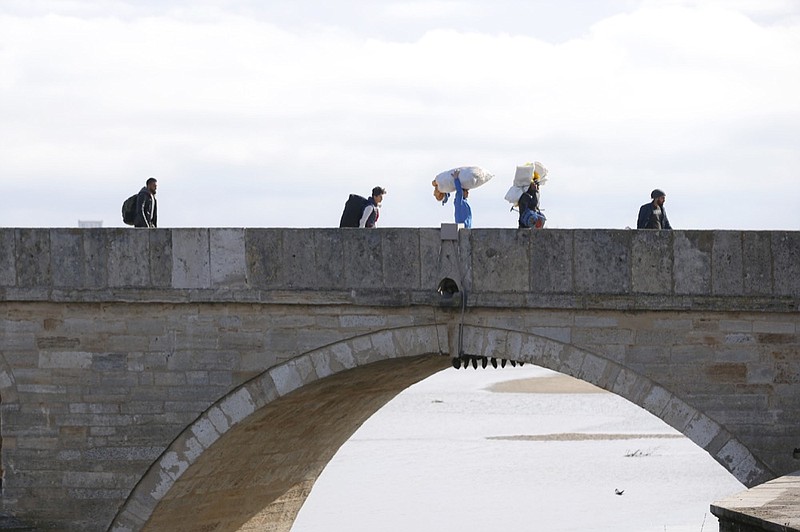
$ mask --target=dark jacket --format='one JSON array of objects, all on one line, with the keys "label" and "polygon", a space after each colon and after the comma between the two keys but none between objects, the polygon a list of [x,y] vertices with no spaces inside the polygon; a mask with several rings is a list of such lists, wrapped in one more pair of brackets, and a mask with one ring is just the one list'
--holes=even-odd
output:
[{"label": "dark jacket", "polygon": [[359,223],[359,227],[374,228],[378,220],[380,214],[379,207],[375,201],[374,197],[370,196],[368,200],[367,204],[362,212],[362,215]]},{"label": "dark jacket", "polygon": [[662,216],[660,226],[658,219],[654,213],[654,204],[651,202],[641,206],[638,216],[637,223],[637,229],[663,229],[672,230],[663,204],[661,207]]},{"label": "dark jacket", "polygon": [[148,191],[147,187],[143,187],[137,196],[136,215],[134,223],[134,227],[157,227],[157,204],[155,196]]},{"label": "dark jacket", "polygon": [[539,191],[535,186],[531,186],[526,192],[521,195],[518,204],[520,216],[519,217],[519,228],[527,228],[527,226],[522,223],[522,217],[526,210],[531,210],[535,212],[539,211]]}]

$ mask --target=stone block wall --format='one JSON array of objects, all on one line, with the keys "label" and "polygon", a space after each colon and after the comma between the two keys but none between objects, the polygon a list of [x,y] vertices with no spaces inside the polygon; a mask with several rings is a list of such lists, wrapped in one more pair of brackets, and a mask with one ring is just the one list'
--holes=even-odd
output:
[{"label": "stone block wall", "polygon": [[[617,391],[685,430],[732,469],[779,474],[794,466],[784,451],[796,446],[800,332],[800,234],[794,232],[526,230],[461,230],[458,241],[441,241],[438,229],[155,229],[0,229],[0,436],[2,440],[2,509],[46,529],[104,531],[137,485],[164,457],[165,450],[213,405],[283,363],[323,350],[315,376],[330,376],[336,357],[356,357],[362,365],[397,356],[448,353],[456,344],[462,302],[466,304],[465,324],[475,333],[464,344],[483,353],[504,353],[506,358],[524,357]],[[435,292],[445,276],[456,281],[461,291],[450,299]]]},{"label": "stone block wall", "polygon": [[726,306],[748,307],[769,306],[794,312],[800,292],[800,232],[574,230],[461,230],[458,242],[440,241],[438,229],[385,229],[368,231],[347,229],[0,229],[0,300],[131,301],[156,300],[163,301],[210,300],[262,301],[284,290],[297,299],[300,292],[313,292],[337,301],[371,297],[381,305],[434,302],[433,293],[444,275],[455,279],[488,306],[515,306],[527,302],[546,307],[593,306],[605,297],[612,308],[638,305],[624,298],[634,295],[648,296],[644,307],[684,307],[705,297],[704,305],[713,305],[717,298],[734,298]]}]

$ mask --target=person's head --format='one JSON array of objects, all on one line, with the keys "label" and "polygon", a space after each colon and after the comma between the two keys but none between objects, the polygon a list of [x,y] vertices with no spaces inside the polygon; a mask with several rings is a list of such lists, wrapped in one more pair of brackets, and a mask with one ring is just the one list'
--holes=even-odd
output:
[{"label": "person's head", "polygon": [[380,204],[384,195],[387,193],[385,189],[379,186],[377,186],[372,189],[371,196],[373,197],[376,204]]},{"label": "person's head", "polygon": [[147,179],[146,183],[146,187],[148,191],[152,194],[156,194],[157,185],[157,181],[156,179],[151,177]]},{"label": "person's head", "polygon": [[539,190],[539,181],[537,180],[532,180],[528,190],[531,194],[532,193]]},{"label": "person's head", "polygon": [[469,195],[469,189],[462,189],[463,197],[465,199],[467,199]]},{"label": "person's head", "polygon": [[666,194],[661,189],[656,189],[651,192],[651,197],[654,204],[660,207],[664,205]]}]

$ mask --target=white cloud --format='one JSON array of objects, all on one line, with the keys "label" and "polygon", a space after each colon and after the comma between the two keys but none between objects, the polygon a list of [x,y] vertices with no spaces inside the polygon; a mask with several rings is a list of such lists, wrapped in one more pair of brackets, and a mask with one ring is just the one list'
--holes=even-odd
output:
[{"label": "white cloud", "polygon": [[[434,225],[451,217],[451,206],[441,208],[431,199],[429,181],[437,172],[461,164],[479,164],[497,173],[496,179],[471,196],[477,226],[515,226],[503,197],[516,164],[539,158],[552,170],[543,199],[552,226],[624,227],[654,186],[667,189],[674,226],[706,228],[797,228],[800,218],[790,199],[799,197],[794,171],[798,166],[800,63],[800,24],[758,24],[741,12],[713,2],[657,2],[603,19],[578,37],[556,44],[520,34],[436,29],[410,42],[370,37],[330,25],[296,28],[212,5],[197,12],[178,2],[166,10],[132,15],[130,5],[112,2],[86,16],[89,4],[73,3],[68,13],[25,15],[20,8],[0,13],[0,179],[25,205],[0,213],[0,225],[72,225],[90,209],[100,212],[108,224],[118,225],[118,204],[150,174],[159,177],[163,225],[272,225],[311,226],[335,225],[348,192],[366,193],[376,183],[389,188],[383,222],[387,225]],[[414,2],[384,6],[394,18],[444,18],[458,3],[441,1],[426,9]],[[73,183],[83,190],[65,211],[60,196],[50,197],[54,179]],[[739,190],[753,216],[743,219],[721,190]],[[209,194],[215,197],[213,214],[197,207]],[[57,3],[37,2],[43,12]]]}]

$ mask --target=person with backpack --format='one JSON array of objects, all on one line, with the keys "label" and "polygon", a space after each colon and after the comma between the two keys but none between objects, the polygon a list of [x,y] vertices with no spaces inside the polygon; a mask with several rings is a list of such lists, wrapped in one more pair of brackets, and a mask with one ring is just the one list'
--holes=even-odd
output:
[{"label": "person with backpack", "polygon": [[383,197],[386,193],[386,190],[379,186],[377,186],[372,189],[371,196],[368,200],[362,212],[359,222],[359,228],[373,228],[376,226],[380,213],[380,207]]},{"label": "person with backpack", "polygon": [[664,207],[665,198],[666,194],[661,189],[656,189],[651,192],[651,202],[641,206],[637,220],[637,229],[662,229],[671,230],[672,228],[667,217],[666,211]]},{"label": "person with backpack", "polygon": [[135,227],[149,228],[157,228],[157,203],[155,198],[157,186],[157,180],[151,177],[147,179],[146,184],[140,191],[137,196],[136,203],[136,214],[134,224]]}]

